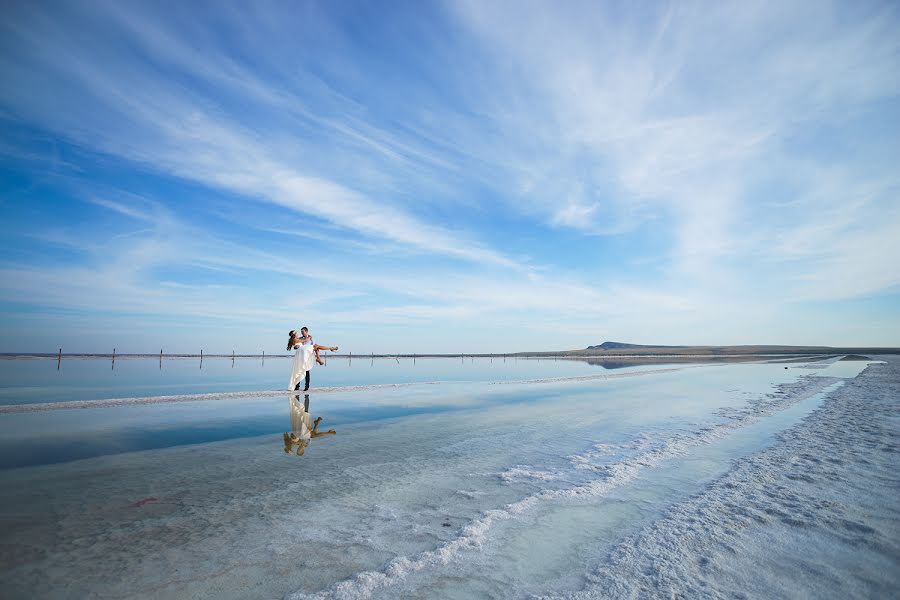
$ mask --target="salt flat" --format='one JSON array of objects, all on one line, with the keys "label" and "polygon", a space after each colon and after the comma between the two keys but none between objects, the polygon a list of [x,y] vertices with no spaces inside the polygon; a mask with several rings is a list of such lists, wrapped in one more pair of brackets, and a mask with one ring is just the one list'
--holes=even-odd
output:
[{"label": "salt flat", "polygon": [[[384,597],[540,597],[799,595],[867,597],[897,589],[897,437],[898,359],[889,356],[886,363],[840,362],[651,366],[610,370],[549,360],[509,365],[435,360],[411,376],[412,365],[368,365],[326,393],[310,393],[309,412],[338,434],[312,440],[300,457],[281,440],[303,398],[252,394],[269,380],[236,377],[230,388],[250,388],[236,396],[217,399],[211,390],[196,392],[204,399],[0,415],[0,441],[8,465],[0,472],[3,554],[0,582],[10,597]],[[128,396],[101,379],[97,370],[94,399]],[[132,397],[158,397],[164,377],[133,392]],[[342,372],[334,364],[313,374],[334,378]],[[365,389],[368,382],[405,384]],[[92,399],[84,389],[72,398]],[[183,394],[184,382],[168,389]]]}]

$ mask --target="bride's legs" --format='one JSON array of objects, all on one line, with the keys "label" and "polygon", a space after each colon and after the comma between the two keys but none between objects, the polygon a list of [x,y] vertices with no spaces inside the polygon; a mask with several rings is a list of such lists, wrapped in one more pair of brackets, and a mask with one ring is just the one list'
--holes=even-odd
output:
[{"label": "bride's legs", "polygon": [[330,351],[337,351],[339,347],[335,346],[331,347],[332,346],[326,346],[315,344],[314,349],[316,358],[316,362],[321,365],[325,363],[321,359],[320,354],[320,350],[322,349]]}]

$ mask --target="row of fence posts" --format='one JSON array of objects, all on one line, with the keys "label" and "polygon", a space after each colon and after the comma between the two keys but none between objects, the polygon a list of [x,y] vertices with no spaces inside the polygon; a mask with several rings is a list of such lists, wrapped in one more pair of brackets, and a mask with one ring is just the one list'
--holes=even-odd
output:
[{"label": "row of fence posts", "polygon": [[[114,371],[117,351],[117,348],[114,348],[111,357],[111,369]],[[57,370],[61,369],[62,348],[59,348],[58,353],[58,359]],[[159,368],[162,369],[163,358],[164,356],[163,349],[161,349],[159,355]],[[202,370],[204,355],[202,348],[200,351],[200,369]],[[235,352],[233,349],[232,356],[232,368],[234,367],[235,359]],[[263,367],[265,362],[265,351],[262,351],[262,361]],[[326,362],[327,364],[327,357]]]},{"label": "row of fence posts", "polygon": [[[114,348],[112,353],[111,362],[111,369],[115,369],[115,364],[117,348]],[[61,369],[62,348],[59,348],[58,355],[57,370]],[[161,371],[164,356],[162,348],[159,354],[159,367]],[[202,371],[204,355],[203,348],[200,351],[200,368]],[[236,355],[233,349],[231,360],[231,367],[234,368]],[[352,366],[352,361],[353,357],[352,352],[348,352],[348,366]],[[323,356],[324,366],[327,366],[327,352]],[[265,351],[262,351],[262,364],[264,367],[265,361]],[[412,354],[413,364],[416,365],[417,354]],[[371,353],[371,365],[374,366],[374,353]],[[460,354],[461,361],[464,365],[465,354]],[[490,353],[489,357],[492,365],[494,355]],[[503,355],[503,362],[506,362],[507,354]],[[470,360],[474,363],[474,355],[470,355]],[[399,365],[399,356],[394,356],[395,359]],[[518,356],[514,357],[517,363]],[[557,360],[556,356],[553,360]]]}]

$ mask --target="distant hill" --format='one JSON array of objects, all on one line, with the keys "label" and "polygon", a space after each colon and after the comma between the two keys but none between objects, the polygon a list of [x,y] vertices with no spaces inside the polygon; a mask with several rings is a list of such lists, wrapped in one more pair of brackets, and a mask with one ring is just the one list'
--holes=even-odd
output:
[{"label": "distant hill", "polygon": [[642,345],[610,341],[604,341],[601,345],[589,346],[585,350],[603,350],[649,348],[679,348],[683,346]]},{"label": "distant hill", "polygon": [[852,354],[894,354],[900,352],[899,348],[871,347],[837,347],[815,346],[763,345],[705,346],[688,346],[682,345],[674,346],[635,344],[613,341],[606,341],[601,344],[589,346],[585,349],[550,352],[526,353],[531,355],[585,357],[632,356],[743,356],[766,355],[796,355],[800,354],[819,355]]}]

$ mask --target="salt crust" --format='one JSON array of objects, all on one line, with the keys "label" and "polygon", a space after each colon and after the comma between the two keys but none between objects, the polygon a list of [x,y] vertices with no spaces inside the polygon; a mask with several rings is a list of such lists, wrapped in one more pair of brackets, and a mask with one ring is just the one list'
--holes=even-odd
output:
[{"label": "salt crust", "polygon": [[[586,483],[569,487],[542,490],[501,508],[486,511],[479,517],[461,528],[456,537],[435,549],[411,557],[401,556],[390,561],[381,570],[361,572],[318,593],[308,594],[297,592],[286,596],[289,600],[370,598],[376,592],[403,583],[411,574],[446,567],[466,553],[478,550],[485,542],[496,524],[508,520],[548,502],[587,497],[602,496],[636,478],[646,469],[657,468],[672,459],[683,456],[693,448],[713,443],[734,431],[787,408],[841,382],[839,378],[803,376],[796,381],[779,385],[774,393],[752,400],[744,408],[721,413],[722,421],[687,432],[676,432],[659,436],[641,436],[617,450],[630,455],[614,463],[597,463],[595,459],[610,454],[610,446],[598,444],[586,453],[569,457],[575,468],[594,472],[596,477]],[[666,369],[667,372],[681,369]]]}]

